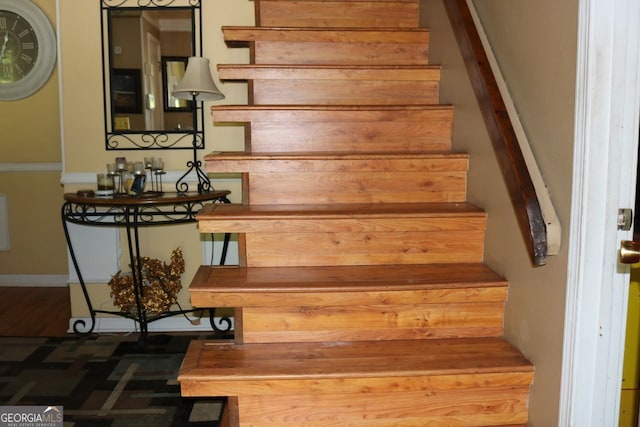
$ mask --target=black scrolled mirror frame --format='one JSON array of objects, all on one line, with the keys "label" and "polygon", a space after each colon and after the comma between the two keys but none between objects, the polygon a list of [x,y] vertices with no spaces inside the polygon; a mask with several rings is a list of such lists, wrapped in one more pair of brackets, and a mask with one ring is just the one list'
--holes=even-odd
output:
[{"label": "black scrolled mirror frame", "polygon": [[[162,149],[185,150],[204,149],[205,145],[203,125],[204,121],[204,112],[199,107],[199,113],[194,115],[194,130],[129,130],[115,129],[114,119],[116,111],[111,95],[113,52],[110,45],[110,37],[112,26],[110,11],[126,9],[136,10],[145,9],[165,9],[172,8],[187,9],[191,11],[192,21],[192,56],[202,56],[202,21],[201,6],[202,0],[99,0],[101,7],[101,22],[103,70],[104,119],[105,131],[105,150],[155,150]],[[156,99],[157,108],[162,108],[162,99]]]}]

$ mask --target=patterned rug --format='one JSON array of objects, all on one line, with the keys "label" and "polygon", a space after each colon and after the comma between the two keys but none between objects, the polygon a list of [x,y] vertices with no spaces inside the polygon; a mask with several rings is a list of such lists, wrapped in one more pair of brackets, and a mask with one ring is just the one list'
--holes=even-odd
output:
[{"label": "patterned rug", "polygon": [[206,339],[207,336],[151,334],[144,349],[139,348],[137,335],[124,336],[106,335],[88,337],[32,338],[0,337],[0,401],[3,406],[43,405],[63,407],[65,427],[172,427],[218,426],[218,420],[224,400],[214,398],[208,399],[182,398],[176,378],[188,344],[193,339]]}]

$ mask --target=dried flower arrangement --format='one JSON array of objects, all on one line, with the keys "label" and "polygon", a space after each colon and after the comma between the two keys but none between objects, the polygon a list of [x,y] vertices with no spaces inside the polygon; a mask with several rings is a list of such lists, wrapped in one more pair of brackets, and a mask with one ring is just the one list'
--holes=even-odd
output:
[{"label": "dried flower arrangement", "polygon": [[[141,308],[148,314],[159,314],[168,311],[172,305],[177,302],[177,295],[181,288],[181,275],[186,271],[181,248],[176,248],[171,255],[171,262],[168,264],[159,260],[146,257],[136,258],[133,263],[140,262],[142,274],[142,287],[140,295]],[[120,271],[111,277],[109,284],[114,304],[122,311],[137,315],[135,292],[133,284],[133,276],[131,272],[125,273]]]}]

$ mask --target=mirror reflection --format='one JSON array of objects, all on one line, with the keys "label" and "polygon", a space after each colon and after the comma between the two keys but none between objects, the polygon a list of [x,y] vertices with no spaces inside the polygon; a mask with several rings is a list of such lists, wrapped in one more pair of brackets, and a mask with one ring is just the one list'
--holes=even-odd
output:
[{"label": "mirror reflection", "polygon": [[194,115],[190,101],[178,100],[171,96],[172,89],[182,77],[189,57],[200,55],[200,16],[199,3],[192,0],[173,0],[170,7],[153,1],[142,7],[139,2],[102,0],[106,138],[107,149],[156,148],[191,148],[193,136],[191,132],[194,128]]},{"label": "mirror reflection", "polygon": [[185,73],[188,61],[188,57],[170,57],[162,56],[162,69],[164,100],[164,112],[181,111],[191,111],[191,106],[188,100],[176,98],[172,95],[175,87],[183,78]]},{"label": "mirror reflection", "polygon": [[[127,117],[130,124],[130,130],[171,130],[193,128],[192,117],[184,104],[179,108],[163,108],[164,99],[170,100],[169,85],[163,85],[163,57],[178,57],[187,58],[192,55],[192,23],[190,10],[168,8],[148,10],[123,10],[113,9],[109,11],[111,20],[110,43],[112,50],[112,99],[114,104],[114,123],[118,117]],[[118,85],[122,80],[121,70],[131,70],[128,87],[123,88]],[[169,75],[174,79],[180,77],[177,61],[172,61],[174,74]],[[119,111],[120,102],[132,107],[127,111]],[[141,81],[136,81],[136,72]]]}]

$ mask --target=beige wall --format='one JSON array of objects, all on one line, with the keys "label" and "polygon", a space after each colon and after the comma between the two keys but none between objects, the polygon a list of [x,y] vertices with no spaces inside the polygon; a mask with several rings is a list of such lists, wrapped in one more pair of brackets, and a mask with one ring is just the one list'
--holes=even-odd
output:
[{"label": "beige wall", "polygon": [[[36,275],[49,276],[67,275],[67,262],[64,239],[60,221],[60,209],[63,191],[60,182],[59,164],[61,156],[58,74],[56,69],[43,88],[25,99],[13,101],[0,101],[0,128],[3,132],[0,141],[0,194],[7,194],[10,251],[0,251],[0,281],[3,275]],[[56,0],[34,0],[48,16],[55,29],[56,25]],[[48,284],[44,278],[39,283]]]},{"label": "beige wall", "polygon": [[[105,165],[117,156],[124,156],[129,160],[142,160],[144,156],[159,156],[163,158],[168,172],[186,172],[186,163],[191,157],[191,152],[185,150],[105,151],[102,83],[102,58],[100,26],[100,5],[98,1],[76,0],[59,1],[62,74],[62,94],[64,137],[64,163],[63,180],[66,192],[84,188],[95,188],[95,182],[78,183],[78,177],[91,176],[106,169]],[[203,55],[211,60],[212,68],[218,63],[249,63],[248,49],[228,49],[224,42],[221,30],[222,25],[254,25],[254,3],[248,0],[216,0],[213,8],[214,1],[204,0],[202,8],[203,36]],[[182,247],[186,266],[179,300],[184,307],[190,306],[187,287],[197,268],[202,262],[202,246],[196,223],[177,226],[143,229],[141,235],[141,251],[143,255],[168,261],[171,251],[177,247]],[[241,126],[214,126],[207,113],[212,103],[205,103],[205,124],[206,152],[225,150],[242,150],[244,145],[244,132]],[[219,83],[214,72],[219,89],[226,95],[226,99],[215,103],[247,104],[247,89],[244,83]],[[97,297],[93,302],[95,307],[110,308],[110,303],[107,284],[91,284],[91,291]],[[86,308],[78,287],[72,283],[72,316],[86,316]],[[241,201],[240,183],[224,181],[221,186],[214,180],[213,187],[230,189],[232,201]],[[172,187],[173,183],[165,182],[165,186]],[[123,259],[121,265],[125,266],[129,263]]]},{"label": "beige wall", "polygon": [[[553,0],[524,1],[510,2],[509,8],[504,8],[504,2],[493,0],[476,0],[478,12],[487,29],[488,35],[506,79],[556,208],[563,228],[562,242],[568,242],[571,202],[577,38],[578,0],[560,2]],[[503,265],[505,273],[515,280],[510,293],[505,322],[507,336],[535,362],[537,373],[531,400],[532,424],[542,426],[555,424],[558,410],[561,365],[568,249],[566,243],[558,256],[551,259],[547,266],[539,269],[530,269],[509,263],[508,248],[492,249],[496,261]]]},{"label": "beige wall", "polygon": [[[433,28],[431,62],[443,64],[442,101],[456,105],[454,145],[457,150],[470,152],[469,199],[488,211],[487,245],[485,251],[485,262],[507,278],[511,283],[505,318],[505,334],[535,365],[536,371],[530,402],[530,421],[533,426],[557,425],[559,398],[565,299],[567,248],[564,244],[559,255],[551,258],[543,268],[531,266],[484,126],[459,53],[451,47],[455,40],[442,17],[444,10],[440,0],[422,0],[424,8],[423,23]],[[548,187],[563,228],[563,242],[567,241],[571,194],[573,121],[577,15],[577,1],[559,2],[554,0],[516,1],[476,0],[476,5],[489,37]]]}]

